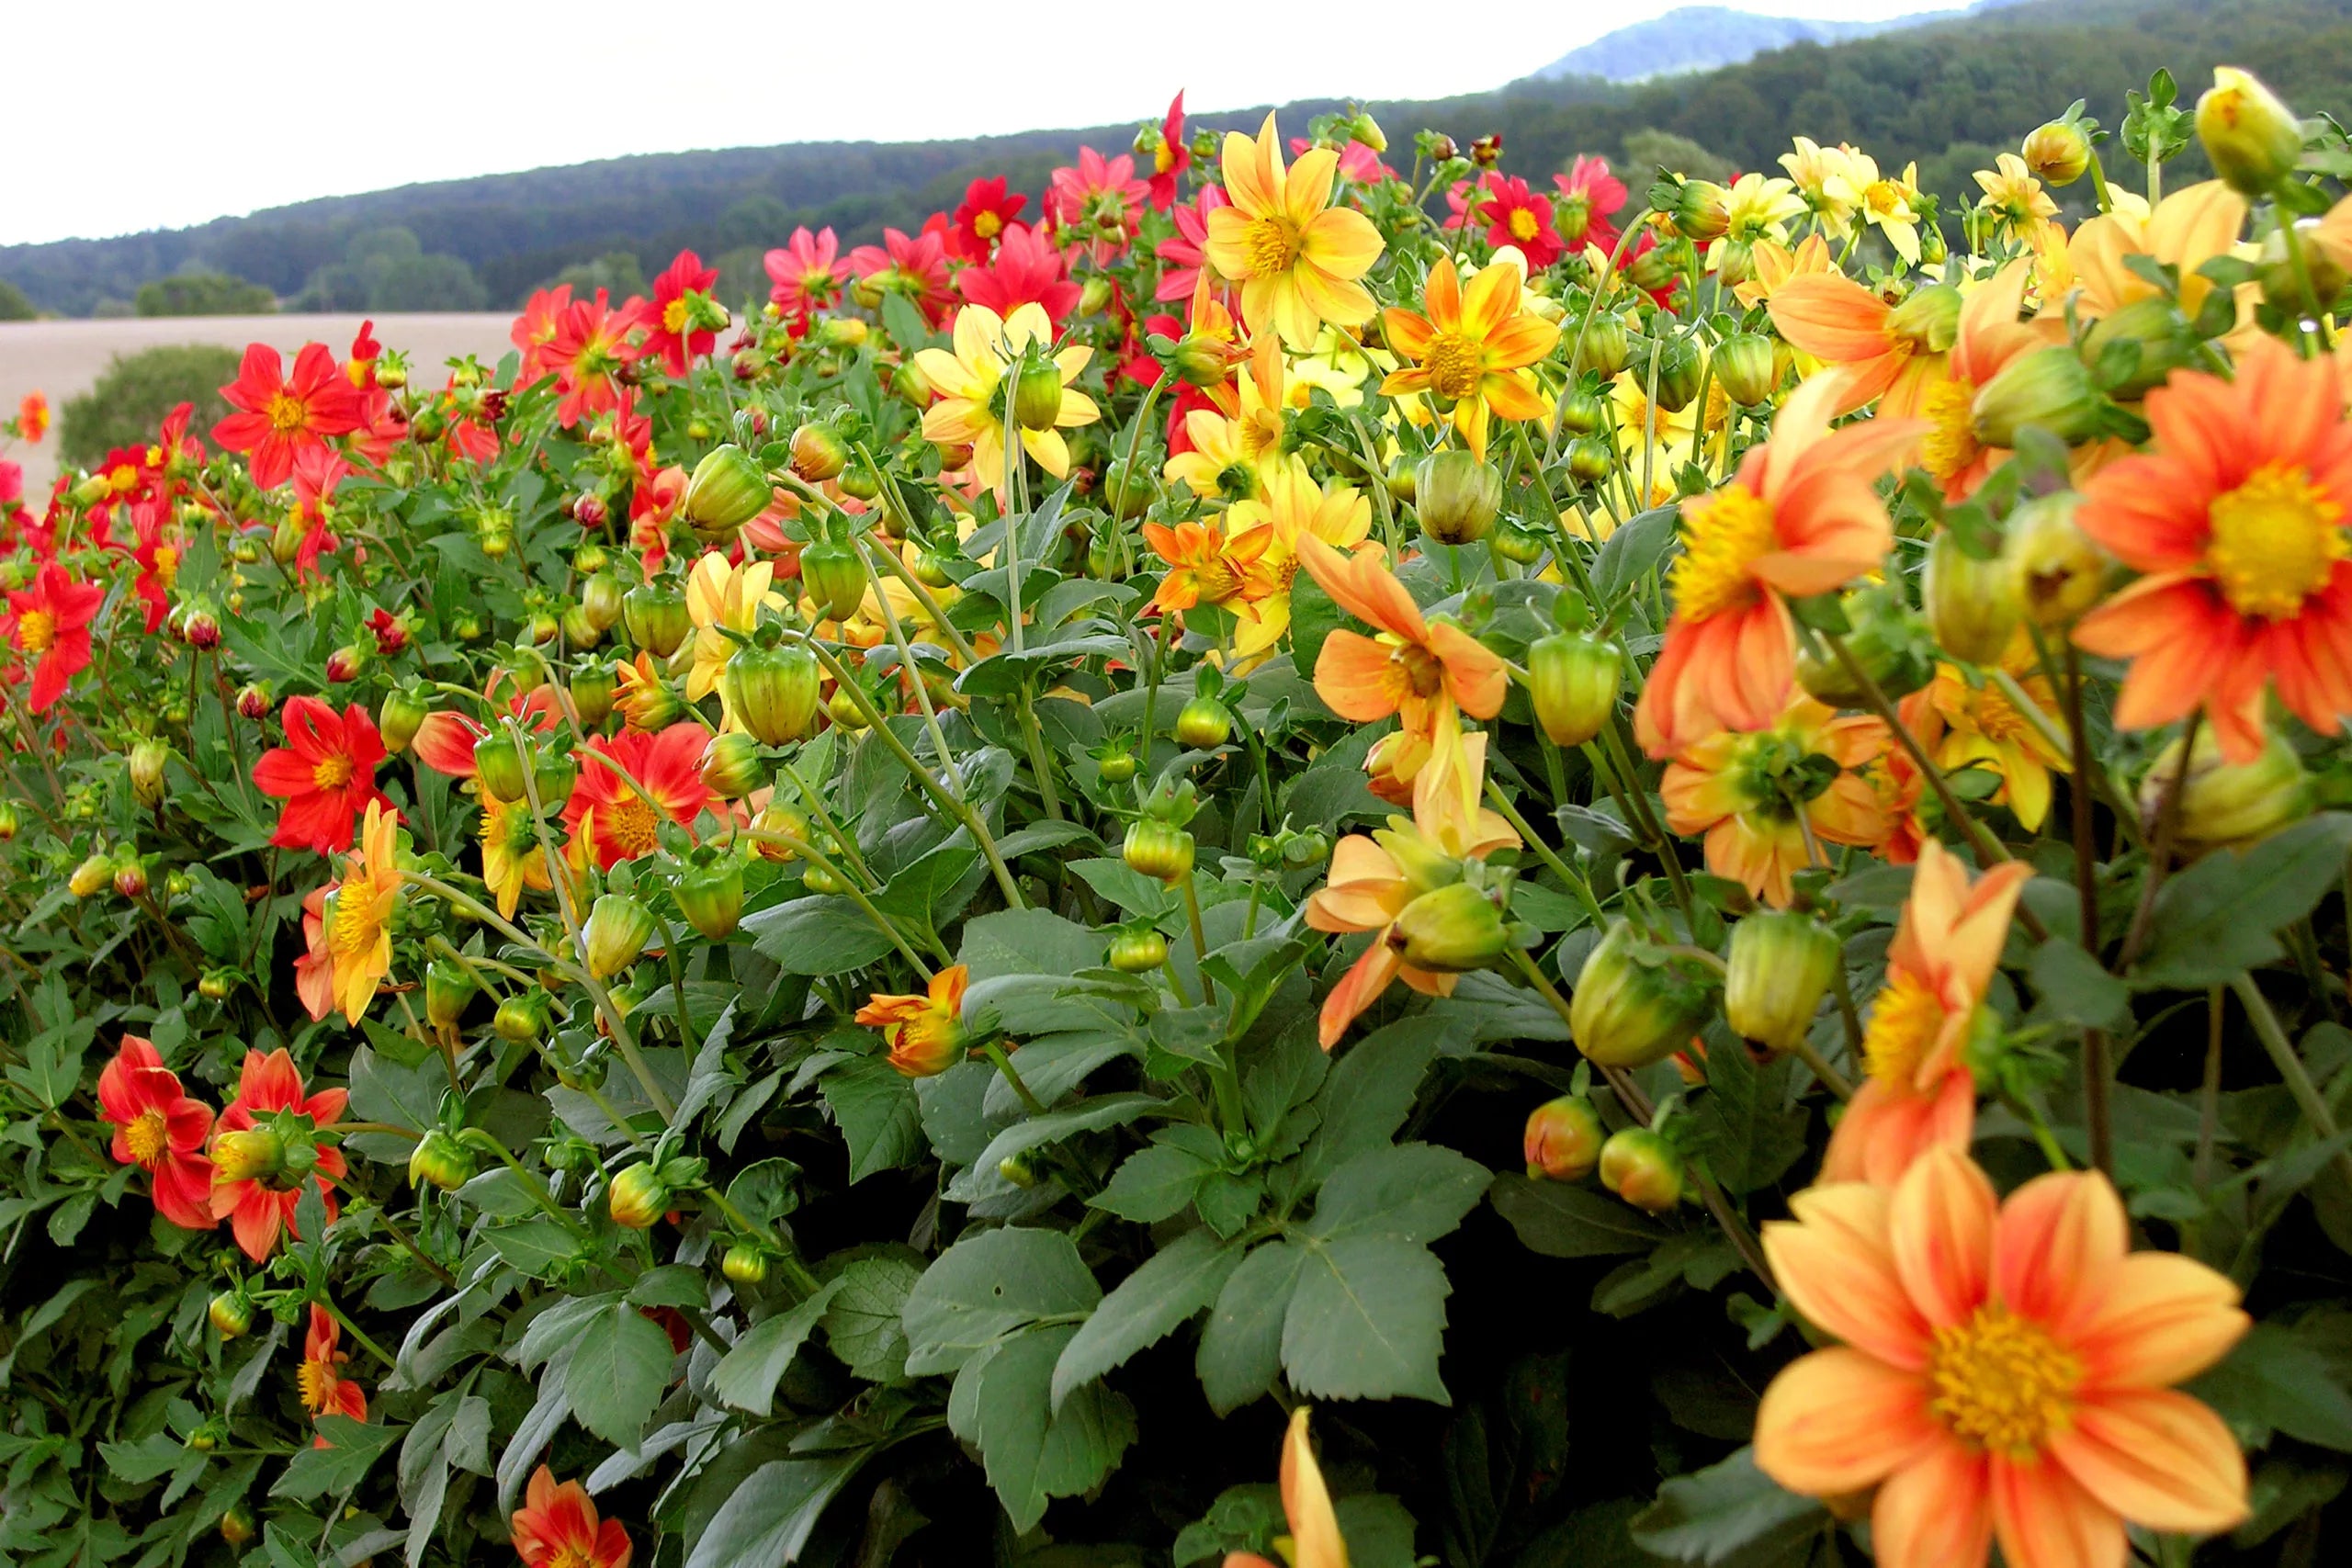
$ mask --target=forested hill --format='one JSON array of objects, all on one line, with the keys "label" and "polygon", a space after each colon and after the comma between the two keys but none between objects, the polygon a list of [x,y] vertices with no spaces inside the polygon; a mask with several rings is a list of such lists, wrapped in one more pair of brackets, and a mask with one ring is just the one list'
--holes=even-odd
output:
[{"label": "forested hill", "polygon": [[[1580,151],[1623,157],[1627,136],[1656,130],[1686,136],[1736,168],[1769,168],[1797,130],[1823,141],[1849,141],[1895,166],[1917,158],[1925,185],[1952,199],[1974,168],[2079,94],[2106,125],[2120,122],[2126,93],[2161,65],[2174,69],[2191,100],[2217,62],[2250,67],[2304,112],[2352,113],[2352,0],[2031,0],[2026,5],[1831,46],[1799,43],[1721,70],[1620,86],[1590,78],[1520,82],[1496,92],[1450,100],[1372,106],[1399,148],[1422,126],[1466,138],[1501,131],[1510,169],[1541,177]],[[444,269],[400,275],[455,278],[479,301],[503,308],[566,267],[601,258],[653,272],[681,245],[744,264],[798,223],[832,225],[854,243],[950,204],[974,174],[1002,173],[1031,192],[1082,142],[1120,152],[1133,136],[1134,124],[927,144],[824,143],[638,157],[312,201],[180,231],[0,249],[0,273],[44,309],[77,314],[132,295],[141,281],[199,267],[236,274],[289,296],[341,300],[371,257],[380,279],[384,235]],[[1194,123],[1252,126],[1262,107],[1201,116]],[[1285,106],[1285,128],[1296,131],[1326,103]],[[1136,121],[1151,118],[1166,99],[1159,88],[1138,96]]]}]

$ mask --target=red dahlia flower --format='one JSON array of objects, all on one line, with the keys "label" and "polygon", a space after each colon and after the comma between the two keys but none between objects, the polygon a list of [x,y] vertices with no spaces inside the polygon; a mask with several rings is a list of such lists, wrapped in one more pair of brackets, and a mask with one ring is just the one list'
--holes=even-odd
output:
[{"label": "red dahlia flower", "polygon": [[997,241],[1015,223],[1028,200],[1024,194],[1009,192],[1006,179],[1000,176],[971,181],[961,202],[954,210],[945,243],[948,254],[971,263],[985,263]]},{"label": "red dahlia flower", "polygon": [[884,229],[884,246],[862,245],[852,251],[849,263],[861,283],[879,291],[904,293],[925,312],[926,319],[935,326],[953,299],[949,290],[944,231],[925,231],[911,238],[897,229]]},{"label": "red dahlia flower", "polygon": [[166,1220],[187,1230],[209,1230],[218,1225],[209,1203],[213,1167],[201,1152],[214,1118],[209,1107],[185,1095],[176,1075],[163,1066],[159,1053],[146,1038],[125,1034],[117,1056],[103,1069],[98,1085],[100,1113],[115,1128],[110,1153],[119,1163],[138,1166],[151,1173],[153,1203]]},{"label": "red dahlia flower", "polygon": [[553,335],[540,349],[540,364],[559,376],[559,422],[569,429],[586,416],[614,412],[620,400],[619,373],[639,357],[639,349],[628,341],[647,308],[644,301],[634,298],[616,308],[611,306],[607,289],[597,288],[594,299],[571,300]]},{"label": "red dahlia flower", "polygon": [[773,283],[769,299],[789,317],[803,321],[816,310],[831,307],[850,275],[850,265],[839,258],[839,243],[834,230],[829,226],[813,234],[804,226],[796,229],[786,247],[766,252],[763,265]]},{"label": "red dahlia flower", "polygon": [[1558,194],[1553,204],[1556,231],[1568,246],[1594,245],[1607,254],[1614,250],[1621,234],[1611,220],[1628,198],[1627,187],[1612,175],[1606,159],[1578,155],[1567,173],[1552,176]]},{"label": "red dahlia flower", "polygon": [[[329,1128],[340,1119],[348,1100],[345,1089],[325,1089],[305,1097],[302,1077],[282,1046],[266,1055],[249,1048],[243,1064],[236,1099],[221,1112],[213,1133],[216,1154],[210,1204],[214,1219],[229,1218],[239,1247],[256,1263],[269,1258],[283,1232],[300,1236],[294,1217],[305,1176],[287,1185],[284,1172],[236,1177],[222,1168],[218,1148],[224,1134],[253,1132],[260,1122],[282,1111],[309,1116],[315,1129]],[[309,1172],[319,1179],[328,1219],[332,1222],[339,1210],[331,1184],[347,1174],[346,1163],[339,1150],[327,1143],[313,1143],[315,1160]]]},{"label": "red dahlia flower", "polygon": [[[340,1415],[363,1423],[367,1418],[366,1394],[356,1382],[341,1375],[341,1367],[349,1358],[339,1349],[340,1325],[319,1303],[310,1304],[303,1359],[297,1372],[298,1385],[304,1408],[314,1420],[324,1415]],[[332,1447],[322,1436],[314,1440],[315,1447]]]},{"label": "red dahlia flower", "polygon": [[957,275],[956,284],[969,302],[986,306],[1006,318],[1021,304],[1037,302],[1057,327],[1066,321],[1080,300],[1081,287],[1067,276],[1067,260],[1044,231],[1015,224],[1004,230],[993,263],[967,266]]},{"label": "red dahlia flower", "polygon": [[363,418],[358,391],[338,367],[330,349],[312,342],[300,350],[290,378],[284,373],[279,352],[265,344],[248,345],[237,378],[220,392],[237,412],[223,418],[214,427],[212,438],[227,450],[247,454],[254,485],[272,489],[290,477],[296,454],[357,429]]},{"label": "red dahlia flower", "polygon": [[563,283],[551,289],[535,290],[510,329],[510,341],[522,355],[517,385],[527,386],[552,368],[545,358],[546,349],[553,343],[571,305],[571,288]]},{"label": "red dahlia flower", "polygon": [[355,702],[339,717],[330,705],[315,697],[300,695],[288,699],[282,715],[288,744],[265,753],[254,765],[254,782],[264,793],[287,801],[271,841],[280,847],[311,849],[324,854],[349,849],[356,818],[371,800],[390,805],[374,784],[375,770],[387,752],[368,711]]},{"label": "red dahlia flower", "polygon": [[62,694],[73,676],[90,663],[92,655],[90,624],[106,597],[104,585],[78,583],[54,560],[43,564],[30,590],[8,592],[9,611],[3,620],[7,638],[31,668],[30,710],[40,713]]},{"label": "red dahlia flower", "polygon": [[[563,815],[573,834],[574,860],[584,849],[605,871],[619,862],[653,852],[662,817],[688,828],[711,800],[710,789],[701,781],[699,762],[709,737],[700,724],[689,721],[674,724],[651,736],[636,728],[590,741],[581,760],[578,783]],[[652,797],[652,805],[616,772],[597,759],[608,759]]]},{"label": "red dahlia flower", "polygon": [[1155,210],[1166,211],[1173,205],[1181,177],[1190,166],[1192,154],[1184,141],[1183,93],[1180,90],[1170,105],[1152,152],[1152,168],[1148,183],[1149,203]]},{"label": "red dahlia flower", "polygon": [[655,280],[653,300],[646,318],[645,351],[661,355],[671,376],[684,377],[692,358],[711,353],[717,341],[714,330],[695,327],[695,315],[719,280],[718,268],[705,266],[695,251],[683,250]]},{"label": "red dahlia flower", "polygon": [[600,1520],[597,1508],[578,1482],[557,1483],[547,1466],[540,1465],[528,1483],[525,1505],[511,1517],[510,1529],[515,1549],[527,1568],[628,1568],[632,1550],[628,1532],[618,1520]]}]

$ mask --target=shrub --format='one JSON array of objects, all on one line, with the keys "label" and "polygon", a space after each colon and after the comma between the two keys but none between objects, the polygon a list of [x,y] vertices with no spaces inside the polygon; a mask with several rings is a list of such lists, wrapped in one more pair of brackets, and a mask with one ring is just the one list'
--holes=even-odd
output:
[{"label": "shrub", "polygon": [[0,279],[0,321],[28,321],[36,318],[38,311],[20,288],[5,279]]},{"label": "shrub", "polygon": [[205,433],[230,410],[218,390],[236,378],[240,355],[233,349],[211,344],[161,345],[114,357],[88,391],[67,400],[61,411],[58,429],[60,456],[70,464],[95,465],[112,448],[140,446],[153,441],[161,419],[184,400],[196,405],[191,428]]},{"label": "shrub", "polygon": [[173,276],[141,285],[134,299],[135,313],[142,317],[187,317],[266,313],[276,310],[276,299],[267,288],[223,273],[196,273]]}]

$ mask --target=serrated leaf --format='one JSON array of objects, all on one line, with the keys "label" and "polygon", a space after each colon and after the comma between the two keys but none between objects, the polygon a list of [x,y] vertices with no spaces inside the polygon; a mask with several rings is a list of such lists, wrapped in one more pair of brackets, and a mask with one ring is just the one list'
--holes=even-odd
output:
[{"label": "serrated leaf", "polygon": [[1496,1178],[1488,1195],[1492,1206],[1513,1226],[1521,1243],[1532,1251],[1553,1258],[1586,1258],[1648,1251],[1673,1234],[1623,1201],[1576,1185],[1535,1180],[1510,1172]]},{"label": "serrated leaf", "polygon": [[1284,1324],[1307,1258],[1306,1247],[1283,1240],[1262,1246],[1250,1253],[1228,1279],[1204,1325],[1195,1367],[1212,1408],[1221,1416],[1264,1393],[1281,1373]]},{"label": "serrated leaf", "polygon": [[1090,1205],[1138,1224],[1154,1224],[1181,1213],[1214,1167],[1197,1154],[1175,1145],[1157,1143],[1132,1155],[1119,1166],[1103,1190],[1089,1200]]},{"label": "serrated leaf", "polygon": [[904,1380],[910,1341],[904,1324],[905,1308],[922,1272],[909,1258],[894,1257],[857,1258],[844,1268],[821,1321],[832,1350],[855,1375],[869,1382],[889,1384]]},{"label": "serrated leaf", "polygon": [[1656,1502],[1634,1519],[1631,1529],[1634,1540],[1648,1551],[1681,1562],[1724,1568],[1736,1563],[1758,1563],[1825,1527],[1829,1517],[1817,1501],[1785,1491],[1755,1467],[1751,1450],[1744,1449],[1714,1466],[1668,1481],[1660,1489]]},{"label": "serrated leaf", "polygon": [[1320,1190],[1309,1232],[1329,1241],[1352,1235],[1384,1235],[1426,1244],[1452,1232],[1485,1192],[1493,1176],[1486,1168],[1451,1149],[1426,1144],[1408,1144],[1360,1155],[1332,1172]]},{"label": "serrated leaf", "polygon": [[1411,1396],[1448,1404],[1451,1398],[1438,1374],[1450,1285],[1437,1258],[1420,1244],[1391,1236],[1359,1235],[1309,1244],[1283,1323],[1281,1359],[1294,1388],[1311,1396],[1345,1399]]},{"label": "serrated leaf", "polygon": [[782,1568],[798,1559],[830,1503],[871,1452],[862,1449],[838,1454],[778,1460],[762,1466],[733,1490],[706,1526],[684,1568]]},{"label": "serrated leaf", "polygon": [[1057,1231],[1009,1227],[966,1237],[933,1261],[906,1299],[903,1319],[910,1348],[907,1369],[918,1375],[955,1371],[978,1350],[1026,1325],[1052,1317],[1072,1322],[1093,1310],[1102,1299],[1100,1289],[1069,1235]]},{"label": "serrated leaf", "polygon": [[1356,1043],[1334,1065],[1314,1101],[1321,1120],[1303,1154],[1310,1175],[1324,1175],[1359,1155],[1388,1145],[1410,1110],[1422,1078],[1451,1023],[1446,1020],[1425,1015],[1385,1026]]},{"label": "serrated leaf", "polygon": [[1049,1401],[1053,1368],[1078,1330],[1067,1325],[1028,1329],[976,1355],[958,1373],[951,1404],[951,1425],[981,1449],[988,1478],[1017,1532],[1025,1533],[1037,1525],[1050,1498],[1089,1492],[1105,1477],[1136,1434],[1133,1408],[1123,1397],[1095,1382],[1077,1390],[1056,1412]]},{"label": "serrated leaf", "polygon": [[666,1332],[633,1306],[619,1302],[601,1309],[579,1332],[564,1373],[564,1392],[575,1418],[589,1431],[621,1448],[634,1448],[668,1382],[673,1354]]},{"label": "serrated leaf", "polygon": [[2352,846],[2352,814],[2333,812],[2313,817],[2242,852],[2216,851],[2168,878],[2156,897],[2149,951],[2131,976],[2138,986],[2193,988],[2226,982],[2236,971],[2268,963],[2283,952],[2274,933],[2308,914],[2341,877],[2347,848]]},{"label": "serrated leaf", "polygon": [[744,917],[741,928],[753,937],[755,949],[788,974],[824,976],[845,973],[875,962],[894,950],[895,943],[851,899],[831,895],[796,898]]},{"label": "serrated leaf", "polygon": [[1139,1267],[1105,1297],[1074,1336],[1053,1370],[1051,1404],[1057,1412],[1073,1389],[1102,1376],[1211,1305],[1244,1256],[1240,1247],[1227,1244],[1204,1229],[1186,1233]]},{"label": "serrated leaf", "polygon": [[329,1447],[306,1449],[297,1452],[269,1495],[296,1501],[345,1493],[355,1487],[404,1431],[404,1427],[358,1422],[345,1416],[331,1414],[317,1418],[318,1434],[327,1439]]},{"label": "serrated leaf", "polygon": [[918,1104],[911,1083],[882,1057],[859,1057],[842,1064],[821,1080],[820,1090],[850,1149],[850,1179],[854,1182],[883,1170],[906,1165],[919,1157],[924,1147]]},{"label": "serrated leaf", "polygon": [[837,1277],[784,1313],[766,1318],[745,1333],[710,1371],[711,1393],[721,1403],[764,1418],[770,1414],[775,1388],[823,1315],[833,1296],[841,1290],[845,1280]]},{"label": "serrated leaf", "polygon": [[1785,1106],[1788,1079],[1793,1069],[1785,1056],[1759,1070],[1743,1043],[1728,1041],[1708,1053],[1708,1092],[1699,1105],[1696,1118],[1699,1145],[1716,1179],[1733,1193],[1747,1193],[1773,1184],[1805,1153],[1807,1117],[1803,1109]]}]

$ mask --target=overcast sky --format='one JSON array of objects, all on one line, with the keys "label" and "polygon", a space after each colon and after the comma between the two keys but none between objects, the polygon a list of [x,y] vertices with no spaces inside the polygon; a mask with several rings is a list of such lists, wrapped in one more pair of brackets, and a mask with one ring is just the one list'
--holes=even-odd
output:
[{"label": "overcast sky", "polygon": [[[1151,4],[1019,0],[402,0],[394,6],[277,0],[215,0],[204,5],[113,4],[12,6],[0,93],[13,133],[0,186],[0,244],[180,226],[320,196],[636,153],[822,140],[912,140],[1138,120],[1155,115],[1179,87],[1197,112],[1304,96],[1433,97],[1499,86],[1620,26],[1670,9],[1675,0],[1481,0],[1463,6],[1384,0],[1159,0]],[[1934,7],[1939,0],[1731,0],[1746,10],[1822,18],[1876,18]]]}]

